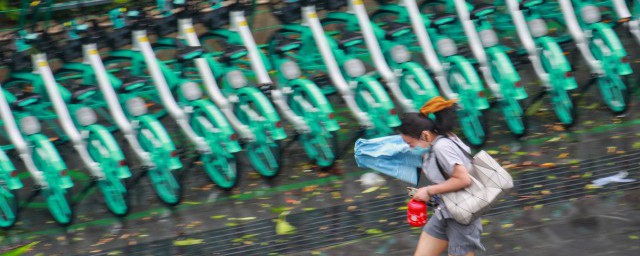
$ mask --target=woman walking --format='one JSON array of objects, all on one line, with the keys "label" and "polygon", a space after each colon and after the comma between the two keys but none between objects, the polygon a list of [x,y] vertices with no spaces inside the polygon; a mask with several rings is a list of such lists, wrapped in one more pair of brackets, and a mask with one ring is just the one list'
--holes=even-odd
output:
[{"label": "woman walking", "polygon": [[[458,191],[467,187],[472,183],[468,170],[472,167],[471,159],[463,151],[470,152],[470,148],[461,141],[453,132],[454,125],[456,121],[454,109],[455,101],[448,101],[439,96],[432,99],[421,108],[419,113],[409,113],[402,116],[402,124],[399,128],[403,140],[411,147],[431,148],[430,152],[423,155],[422,170],[432,185],[420,188],[416,192],[412,198],[426,202],[431,201],[435,203],[434,215],[429,220],[422,232],[415,252],[416,256],[438,256],[447,249],[449,255],[456,255],[473,256],[477,250],[485,250],[480,241],[482,230],[481,219],[479,218],[467,225],[461,224],[451,217],[439,195],[443,193]],[[430,113],[435,116],[435,121],[429,118]]]}]

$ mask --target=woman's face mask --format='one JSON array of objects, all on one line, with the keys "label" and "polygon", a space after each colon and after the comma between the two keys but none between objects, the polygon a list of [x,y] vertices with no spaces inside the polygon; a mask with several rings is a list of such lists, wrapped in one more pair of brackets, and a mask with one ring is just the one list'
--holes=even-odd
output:
[{"label": "woman's face mask", "polygon": [[430,151],[430,147],[426,147],[426,148],[421,146],[418,146],[411,148],[411,152],[415,154],[418,154],[422,155],[429,152]]}]

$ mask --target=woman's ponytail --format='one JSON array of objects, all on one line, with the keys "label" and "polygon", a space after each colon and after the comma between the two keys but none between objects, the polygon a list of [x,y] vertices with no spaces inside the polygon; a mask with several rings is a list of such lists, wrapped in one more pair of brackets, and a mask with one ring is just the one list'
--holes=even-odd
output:
[{"label": "woman's ponytail", "polygon": [[423,105],[421,109],[420,108],[420,113],[425,116],[429,116],[432,113],[435,117],[435,133],[439,135],[447,135],[453,132],[454,126],[455,128],[456,118],[454,108],[455,104],[457,100],[445,100],[442,96],[438,96],[433,98]]}]

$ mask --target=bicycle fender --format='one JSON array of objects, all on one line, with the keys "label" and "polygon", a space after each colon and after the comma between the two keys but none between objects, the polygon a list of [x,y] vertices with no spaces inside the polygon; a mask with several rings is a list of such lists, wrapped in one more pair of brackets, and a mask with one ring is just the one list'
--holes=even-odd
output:
[{"label": "bicycle fender", "polygon": [[[177,150],[173,142],[169,136],[164,126],[156,119],[151,116],[147,115],[139,116],[139,120],[141,124],[140,126],[149,129],[159,141],[165,151],[171,152]],[[182,164],[178,156],[170,158],[168,162],[170,169],[177,169],[182,168]]]},{"label": "bicycle fender", "polygon": [[23,187],[22,183],[18,177],[13,177],[11,176],[11,172],[15,171],[17,169],[15,167],[3,150],[1,150],[0,153],[0,170],[2,173],[2,178],[7,186],[8,189],[12,190],[19,189]]},{"label": "bicycle fender", "polygon": [[[263,117],[265,117],[270,123],[274,124],[280,122],[281,118],[268,98],[260,91],[256,88],[252,86],[246,86],[237,90],[237,95],[244,95],[250,98],[253,102],[257,104],[259,110]],[[286,134],[282,128],[277,128],[272,131],[272,135],[275,140],[280,140],[286,138]]]},{"label": "bicycle fender", "polygon": [[439,92],[429,75],[423,67],[419,64],[411,61],[400,64],[400,66],[403,71],[403,75],[409,74],[414,76],[419,86],[426,92],[425,99],[428,100],[434,97],[439,96]]},{"label": "bicycle fender", "polygon": [[241,151],[242,149],[236,140],[230,140],[230,136],[234,134],[235,132],[226,118],[216,105],[214,105],[211,101],[205,100],[197,100],[192,103],[198,110],[205,114],[208,120],[213,123],[215,127],[222,131],[223,136],[223,140],[229,152],[233,153]]},{"label": "bicycle fender", "polygon": [[500,77],[501,76],[505,82],[500,84],[501,90],[513,90],[514,94],[513,94],[517,100],[521,100],[527,98],[528,96],[523,86],[515,87],[516,84],[521,81],[521,79],[513,64],[506,53],[502,48],[498,47],[491,47],[486,50],[492,60],[491,66],[495,63],[497,65],[496,70],[501,73]]},{"label": "bicycle fender", "polygon": [[115,139],[108,129],[101,125],[94,124],[85,128],[93,135],[105,146],[109,153],[110,158],[117,163],[116,166],[118,166],[117,171],[117,177],[121,179],[131,177],[131,173],[128,166],[120,166],[119,163],[125,159],[124,155],[120,147],[117,143]]},{"label": "bicycle fender", "polygon": [[448,59],[453,65],[457,66],[464,76],[466,80],[474,91],[484,91],[484,87],[482,81],[473,66],[468,59],[462,56],[456,55],[448,58]]},{"label": "bicycle fender", "polygon": [[334,113],[334,109],[326,97],[318,87],[311,80],[299,78],[289,82],[289,85],[295,90],[299,89],[305,91],[310,97],[314,104],[323,114],[327,119],[325,119],[325,126],[327,130],[332,131],[336,131],[340,129],[338,122],[334,119],[328,118],[328,116]]},{"label": "bicycle fender", "polygon": [[628,75],[634,72],[633,71],[628,61],[626,63],[621,61],[622,58],[628,58],[628,55],[618,36],[613,29],[609,26],[603,23],[597,23],[593,25],[593,29],[599,34],[609,48],[613,54],[619,61],[617,67],[617,71],[619,75]]},{"label": "bicycle fender", "polygon": [[[393,102],[388,94],[378,80],[366,75],[357,78],[358,84],[368,89],[371,93],[378,103],[382,105],[383,109],[390,111],[395,110],[395,106]],[[388,114],[386,122],[389,127],[398,127],[401,123],[399,118],[396,113],[394,115]]]},{"label": "bicycle fender", "polygon": [[[48,137],[42,134],[34,134],[28,136],[30,141],[34,143],[34,147],[44,151],[48,159],[46,159],[48,164],[54,171],[59,172],[68,168],[60,155],[58,151],[51,142]],[[61,188],[69,188],[73,187],[73,182],[67,174],[66,176],[61,176],[60,182]],[[39,170],[44,171],[45,170]]]}]

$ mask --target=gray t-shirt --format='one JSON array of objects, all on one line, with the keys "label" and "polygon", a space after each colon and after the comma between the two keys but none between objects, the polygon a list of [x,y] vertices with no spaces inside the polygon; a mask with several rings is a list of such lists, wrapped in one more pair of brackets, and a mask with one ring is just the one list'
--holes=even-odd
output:
[{"label": "gray t-shirt", "polygon": [[[470,152],[470,148],[458,138],[453,136],[448,137],[441,136],[437,136],[434,141],[430,152],[424,155],[422,168],[427,178],[431,183],[436,184],[442,183],[446,180],[438,169],[435,159],[436,155],[443,171],[444,171],[451,177],[453,173],[454,165],[459,164],[465,166],[469,171],[472,167],[471,159],[459,148],[462,147],[465,151]],[[443,201],[435,195],[434,200],[443,207],[437,208],[442,215],[441,216],[447,219],[452,218]]]},{"label": "gray t-shirt", "polygon": [[438,184],[445,181],[445,178],[443,177],[436,164],[436,156],[441,166],[442,170],[446,172],[450,177],[453,173],[453,169],[456,164],[464,165],[469,170],[471,169],[472,165],[471,161],[467,155],[459,148],[462,147],[465,151],[470,152],[470,148],[462,142],[459,138],[452,136],[448,138],[443,136],[437,136],[433,143],[431,152],[426,154],[425,155],[423,161],[423,171],[431,183]]}]

